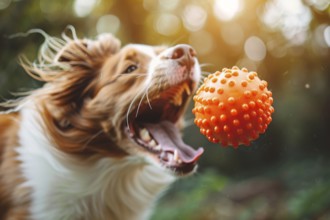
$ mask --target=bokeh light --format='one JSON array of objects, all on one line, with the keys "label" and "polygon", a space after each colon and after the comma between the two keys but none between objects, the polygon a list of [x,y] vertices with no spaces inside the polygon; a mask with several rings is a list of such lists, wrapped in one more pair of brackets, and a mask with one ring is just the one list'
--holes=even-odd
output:
[{"label": "bokeh light", "polygon": [[239,45],[243,42],[244,38],[244,33],[243,29],[239,23],[226,23],[228,24],[223,24],[221,27],[221,35],[225,42],[229,44],[230,45]]},{"label": "bokeh light", "polygon": [[98,19],[96,26],[96,29],[98,34],[105,33],[111,33],[116,34],[118,31],[120,27],[120,21],[117,16],[112,15],[108,14],[110,15],[104,15]]},{"label": "bokeh light", "polygon": [[267,50],[273,57],[279,58],[284,57],[287,53],[287,46],[281,44],[274,39],[269,39],[266,44]]},{"label": "bokeh light", "polygon": [[163,35],[168,36],[174,35],[179,31],[180,27],[180,20],[177,16],[170,13],[161,13],[155,21],[154,25],[154,29],[159,33]]},{"label": "bokeh light", "polygon": [[234,18],[237,14],[243,7],[243,2],[240,0],[215,0],[214,3],[214,15],[219,19],[224,21],[228,21]]},{"label": "bokeh light", "polygon": [[251,36],[245,41],[244,48],[245,53],[247,56],[249,58],[254,61],[260,61],[264,59],[266,55],[266,47],[263,41],[259,38],[255,36]]},{"label": "bokeh light", "polygon": [[189,44],[191,44],[196,50],[198,54],[198,56],[202,56],[207,54],[211,52],[212,48],[214,48],[215,44],[213,36],[208,32],[204,31],[200,31],[191,33],[189,39]]},{"label": "bokeh light", "polygon": [[186,6],[183,12],[182,19],[183,17],[183,22],[186,29],[190,31],[197,31],[203,28],[207,18],[207,14],[205,10],[201,7],[197,5],[193,5],[191,4]]},{"label": "bokeh light", "polygon": [[176,9],[176,8],[178,5],[180,1],[178,0],[158,0],[159,4],[159,7],[163,9],[163,10],[167,10],[170,11]]},{"label": "bokeh light", "polygon": [[316,54],[322,54],[326,55],[328,49],[328,45],[327,45],[325,36],[324,34],[326,30],[327,26],[328,25],[322,24],[320,25],[318,25],[314,30],[311,37],[312,39],[312,43],[311,41],[313,52]]},{"label": "bokeh light", "polygon": [[158,2],[154,0],[143,0],[143,6],[145,10],[149,11],[153,11],[157,9],[158,9]]},{"label": "bokeh light", "polygon": [[75,0],[73,9],[74,9],[75,14],[79,17],[84,17],[90,14],[99,1],[100,0]]},{"label": "bokeh light", "polygon": [[286,38],[293,44],[299,45],[304,43],[307,37],[307,31],[312,18],[311,12],[309,8],[302,3],[301,0],[289,0],[291,1],[283,0],[274,0],[267,2],[264,13],[262,17],[263,22],[270,28],[274,30],[279,29]]},{"label": "bokeh light", "polygon": [[11,2],[11,0],[0,0],[0,10],[6,9],[10,4]]},{"label": "bokeh light", "polygon": [[328,0],[305,0],[306,3],[312,6],[317,9],[317,10],[322,11],[326,10],[329,6],[330,5],[330,1]]},{"label": "bokeh light", "polygon": [[329,48],[330,46],[330,25],[328,26],[324,29],[324,38],[326,43]]}]

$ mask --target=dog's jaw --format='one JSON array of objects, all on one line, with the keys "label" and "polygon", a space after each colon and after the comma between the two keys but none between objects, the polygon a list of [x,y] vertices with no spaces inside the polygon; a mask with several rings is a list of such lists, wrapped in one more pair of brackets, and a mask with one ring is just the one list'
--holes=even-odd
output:
[{"label": "dog's jaw", "polygon": [[196,88],[201,74],[197,58],[195,56],[195,52],[189,45],[179,45],[165,50],[159,54],[152,54],[149,47],[145,48],[151,58],[148,70],[145,93],[139,99],[139,103],[132,108],[128,115],[126,129],[127,135],[135,142],[143,148],[139,150],[146,157],[150,157],[157,163],[175,175],[188,175],[192,173],[196,170],[196,163],[198,159],[203,152],[202,148],[195,150],[182,141],[178,125],[182,122],[185,110],[190,97]]}]

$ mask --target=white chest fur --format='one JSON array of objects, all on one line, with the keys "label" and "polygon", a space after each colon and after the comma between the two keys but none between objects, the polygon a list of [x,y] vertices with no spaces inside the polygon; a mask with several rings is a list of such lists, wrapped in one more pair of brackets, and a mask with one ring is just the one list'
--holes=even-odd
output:
[{"label": "white chest fur", "polygon": [[133,220],[147,219],[150,214],[152,206],[159,195],[168,185],[174,181],[174,177],[170,175],[160,168],[144,161],[141,157],[133,156],[122,159],[115,159],[107,158],[84,161],[78,160],[55,149],[47,138],[47,133],[42,129],[40,117],[35,109],[26,109],[22,110],[22,121],[19,136],[19,141],[20,145],[18,148],[19,158],[23,174],[27,181],[24,185],[29,187],[33,190],[31,196],[32,202],[31,211],[33,219],[43,220],[45,219],[52,220],[99,219],[97,220],[109,219],[114,220],[118,219]]}]

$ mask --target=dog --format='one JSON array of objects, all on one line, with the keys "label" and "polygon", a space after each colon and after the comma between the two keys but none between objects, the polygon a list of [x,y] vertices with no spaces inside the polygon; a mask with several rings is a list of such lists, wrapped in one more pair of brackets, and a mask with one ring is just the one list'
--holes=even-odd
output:
[{"label": "dog", "polygon": [[190,45],[180,44],[172,47],[131,44],[121,47],[120,41],[111,34],[102,34],[94,39],[82,39],[65,35],[61,38],[48,36],[40,50],[38,62],[30,63],[22,59],[22,66],[33,77],[44,82],[42,87],[15,101],[4,103],[13,107],[0,115],[0,219],[9,220],[61,220],[87,219],[92,220],[141,220],[148,219],[157,200],[177,178],[190,175],[196,171],[198,158],[203,154],[203,148],[195,149],[184,143],[181,137],[185,113],[190,98],[196,89],[201,78],[201,69],[194,49]]}]

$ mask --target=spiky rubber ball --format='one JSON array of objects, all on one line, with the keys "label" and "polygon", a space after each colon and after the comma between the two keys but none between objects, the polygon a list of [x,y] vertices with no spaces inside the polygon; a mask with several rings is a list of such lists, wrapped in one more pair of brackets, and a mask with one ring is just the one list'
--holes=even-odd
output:
[{"label": "spiky rubber ball", "polygon": [[259,78],[256,72],[250,72],[245,68],[240,69],[235,66],[230,69],[224,68],[221,72],[219,71],[209,75],[204,79],[204,83],[200,86],[194,97],[195,106],[192,111],[195,116],[194,123],[200,128],[200,132],[207,137],[210,142],[219,143],[223,146],[230,146],[237,147],[242,144],[248,146],[250,142],[257,139],[259,135],[265,132],[272,119],[271,115],[274,111],[273,104],[272,92],[267,89],[267,82]]}]

